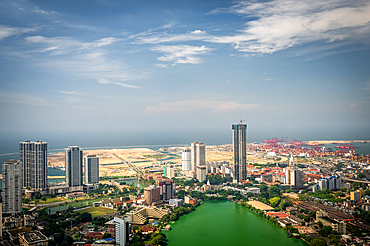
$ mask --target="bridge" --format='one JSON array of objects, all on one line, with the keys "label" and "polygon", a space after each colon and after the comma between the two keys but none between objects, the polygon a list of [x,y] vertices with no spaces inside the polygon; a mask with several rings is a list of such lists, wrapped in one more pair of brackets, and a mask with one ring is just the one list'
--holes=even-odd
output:
[{"label": "bridge", "polygon": [[58,168],[61,164],[61,168],[59,169],[64,170],[65,170],[65,164],[61,162],[58,163],[58,164],[53,167]]}]

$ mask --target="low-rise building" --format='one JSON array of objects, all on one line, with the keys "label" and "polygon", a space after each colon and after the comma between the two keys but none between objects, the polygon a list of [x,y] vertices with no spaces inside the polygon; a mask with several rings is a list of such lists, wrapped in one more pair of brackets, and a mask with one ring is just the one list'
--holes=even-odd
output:
[{"label": "low-rise building", "polygon": [[350,193],[350,199],[353,201],[360,201],[361,197],[360,191],[353,191],[351,192]]},{"label": "low-rise building", "polygon": [[327,212],[322,210],[321,210],[316,213],[316,221],[321,221],[323,225],[327,226],[331,226],[333,230],[337,231],[338,232],[346,233],[346,223],[342,221],[332,218],[329,217]]},{"label": "low-rise building", "polygon": [[169,201],[169,205],[176,207],[181,206],[183,206],[183,199],[173,198],[175,199],[170,199]]},{"label": "low-rise building", "polygon": [[18,236],[20,243],[21,246],[29,246],[33,245],[42,246],[47,246],[49,241],[47,237],[39,231],[35,230],[37,231],[25,232],[18,234]]}]

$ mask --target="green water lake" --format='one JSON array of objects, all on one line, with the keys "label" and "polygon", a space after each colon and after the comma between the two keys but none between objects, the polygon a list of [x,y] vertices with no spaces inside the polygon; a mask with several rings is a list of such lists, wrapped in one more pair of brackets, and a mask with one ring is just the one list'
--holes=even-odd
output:
[{"label": "green water lake", "polygon": [[257,215],[243,206],[229,201],[206,201],[194,211],[182,217],[172,225],[171,223],[172,230],[165,233],[168,240],[168,246],[186,246],[190,245],[195,246],[204,246],[227,245],[227,246],[240,245],[262,246],[266,245],[281,246],[307,246],[308,244],[301,240],[287,237],[287,232],[263,218]]}]

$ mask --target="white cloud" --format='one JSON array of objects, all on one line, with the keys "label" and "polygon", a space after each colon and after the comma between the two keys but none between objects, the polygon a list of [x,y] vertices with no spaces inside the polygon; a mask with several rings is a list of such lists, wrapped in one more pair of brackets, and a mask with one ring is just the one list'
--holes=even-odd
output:
[{"label": "white cloud", "polygon": [[49,47],[43,49],[31,51],[34,52],[43,52],[52,51],[52,55],[61,55],[69,53],[73,51],[77,51],[88,50],[102,47],[110,45],[118,41],[118,38],[109,37],[96,40],[92,42],[81,42],[72,38],[68,37],[57,37],[51,38],[40,36],[30,36],[25,38],[26,41],[30,43],[36,43],[43,44],[49,46]]},{"label": "white cloud", "polygon": [[163,61],[172,61],[175,63],[184,63],[199,64],[201,61],[200,57],[196,57],[196,56],[207,52],[211,50],[211,49],[204,46],[199,46],[179,45],[162,45],[152,48],[152,51],[157,51],[165,54],[164,55],[164,56],[159,57],[158,60]]},{"label": "white cloud", "polygon": [[113,84],[119,85],[123,87],[134,89],[140,89],[140,87],[138,86],[133,85],[125,83],[117,83],[119,82]]},{"label": "white cloud", "polygon": [[11,27],[3,25],[0,25],[0,40],[11,36],[18,35],[25,33],[33,32],[38,30],[39,29],[38,27],[28,28]]},{"label": "white cloud", "polygon": [[34,10],[34,12],[41,14],[48,15],[58,13],[55,11],[49,11],[41,10],[37,5]]},{"label": "white cloud", "polygon": [[183,34],[178,34],[158,33],[154,34],[151,32],[142,33],[142,34],[134,36],[131,36],[131,38],[135,37],[136,39],[137,40],[132,43],[137,44],[155,44],[173,42],[183,42],[187,41],[204,40],[208,38],[209,38],[209,36],[206,31],[196,30],[194,30],[189,33]]},{"label": "white cloud", "polygon": [[112,84],[117,85],[128,88],[136,89],[140,89],[140,87],[138,86],[133,85],[125,83],[117,82],[110,82],[105,79],[98,79],[98,82],[101,84]]},{"label": "white cloud", "polygon": [[18,93],[6,92],[0,92],[0,102],[5,103],[11,103],[27,105],[40,106],[50,106],[48,102],[45,99],[31,95]]},{"label": "white cloud", "polygon": [[159,103],[155,105],[151,105],[145,108],[146,109],[139,112],[140,113],[147,114],[156,113],[168,113],[185,112],[189,112],[205,110],[216,112],[234,111],[245,110],[250,110],[255,109],[260,105],[256,104],[248,104],[238,103],[231,101],[222,101],[202,99],[196,99],[194,100],[182,100],[169,102],[165,102]]},{"label": "white cloud", "polygon": [[169,66],[167,64],[163,64],[157,63],[159,64],[155,64],[156,67],[162,68],[166,68]]},{"label": "white cloud", "polygon": [[74,95],[79,96],[79,95],[83,95],[86,93],[83,93],[75,91],[55,91],[62,94]]},{"label": "white cloud", "polygon": [[[213,37],[207,41],[219,43],[229,43],[234,44],[235,49],[243,52],[260,53],[271,53],[291,47],[295,45],[322,40],[328,42],[340,41],[359,38],[367,41],[370,37],[370,1],[361,0],[355,3],[342,0],[323,1],[319,0],[275,0],[261,3],[243,1],[231,7],[228,11],[239,14],[258,19],[246,23],[246,27],[237,35]],[[220,11],[213,11],[214,14],[225,10]]]}]

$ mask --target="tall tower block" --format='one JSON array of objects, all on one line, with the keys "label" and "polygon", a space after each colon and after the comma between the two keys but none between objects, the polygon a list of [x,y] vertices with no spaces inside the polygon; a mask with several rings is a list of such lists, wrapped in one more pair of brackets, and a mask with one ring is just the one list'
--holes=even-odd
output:
[{"label": "tall tower block", "polygon": [[2,172],[3,176],[2,185],[2,193],[3,203],[2,212],[5,213],[11,214],[12,216],[16,215],[20,215],[22,212],[22,188],[21,169],[21,165],[19,160],[8,160],[2,164]]},{"label": "tall tower block", "polygon": [[21,171],[23,187],[26,188],[28,187],[32,189],[38,190],[47,189],[47,143],[40,140],[36,142],[26,141],[20,143],[20,153]]},{"label": "tall tower block", "polygon": [[78,146],[69,146],[69,147],[65,149],[65,155],[66,177],[66,183],[69,187],[73,187],[82,186],[83,184],[83,172],[82,168],[83,158],[83,153]]},{"label": "tall tower block", "polygon": [[205,144],[201,142],[195,142],[191,143],[191,169],[195,174],[197,171],[197,166],[205,166],[206,164],[205,152],[206,150]]},{"label": "tall tower block", "polygon": [[246,152],[247,132],[247,124],[242,124],[242,120],[241,119],[240,124],[233,124],[232,127],[232,135],[234,163],[233,180],[234,183],[237,183],[242,180],[246,180],[247,178]]}]

